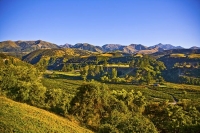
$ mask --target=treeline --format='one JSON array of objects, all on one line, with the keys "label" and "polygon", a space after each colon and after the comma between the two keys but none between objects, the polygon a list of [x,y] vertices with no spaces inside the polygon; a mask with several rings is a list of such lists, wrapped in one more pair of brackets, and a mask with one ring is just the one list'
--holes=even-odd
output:
[{"label": "treeline", "polygon": [[200,85],[200,78],[197,78],[185,76],[179,76],[179,81],[177,82],[185,84],[197,85]]},{"label": "treeline", "polygon": [[123,68],[126,72],[123,76],[122,68],[108,68],[106,63],[102,66],[98,65],[86,65],[85,67],[81,67],[80,70],[81,77],[85,80],[88,79],[93,79],[98,80],[103,82],[122,83],[131,83],[144,84],[148,84],[152,81],[154,81],[161,82],[165,80],[162,77],[161,72],[166,69],[164,64],[161,62],[153,58],[148,56],[144,56],[144,57],[133,58],[129,64],[129,68]]},{"label": "treeline", "polygon": [[[196,73],[194,74],[192,74],[193,72],[189,72],[192,71],[184,68],[179,68],[177,67],[172,69],[167,70],[164,72],[163,73],[163,77],[164,77],[166,81],[171,82],[178,83],[187,84],[196,85],[200,85],[200,78],[194,77],[192,76],[198,75],[199,77],[198,73],[199,73],[198,69],[194,69],[194,72],[196,71]],[[190,76],[187,76],[188,75]]]}]

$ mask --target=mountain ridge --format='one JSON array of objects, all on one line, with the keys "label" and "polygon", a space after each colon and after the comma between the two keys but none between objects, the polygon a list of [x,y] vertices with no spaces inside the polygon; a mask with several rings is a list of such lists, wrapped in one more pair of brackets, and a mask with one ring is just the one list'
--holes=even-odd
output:
[{"label": "mountain ridge", "polygon": [[40,40],[32,41],[9,41],[11,40],[7,41],[0,42],[0,52],[29,52],[39,49],[45,49],[60,48],[59,46],[53,43],[52,43],[45,41]]},{"label": "mountain ridge", "polygon": [[[90,51],[95,52],[101,52],[99,53],[106,52],[121,51],[121,52],[133,54],[136,53],[150,54],[151,53],[160,52],[164,50],[179,49],[186,49],[181,46],[176,46],[169,44],[164,44],[160,43],[149,47],[141,44],[132,44],[125,46],[126,45],[116,44],[106,44],[101,46],[97,46],[92,44],[86,43],[77,43],[73,45],[67,43],[63,45],[59,45],[45,41],[41,40],[31,41],[15,41],[7,40],[9,41],[4,41],[0,42],[0,52],[31,52],[38,49],[45,49],[64,48],[73,48]],[[188,49],[200,49],[200,47],[194,46],[190,48]]]}]

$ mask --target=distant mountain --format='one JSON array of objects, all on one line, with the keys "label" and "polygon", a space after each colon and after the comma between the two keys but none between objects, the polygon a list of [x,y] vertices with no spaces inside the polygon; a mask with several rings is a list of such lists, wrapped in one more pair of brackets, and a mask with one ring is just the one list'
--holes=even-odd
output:
[{"label": "distant mountain", "polygon": [[3,41],[5,42],[0,42],[0,52],[16,52],[21,50],[20,46],[18,46],[15,42],[11,41]]},{"label": "distant mountain", "polygon": [[138,51],[137,53],[144,54],[150,54],[158,52],[162,52],[163,50],[164,49],[157,47],[153,47],[155,48],[150,48],[143,50]]},{"label": "distant mountain", "polygon": [[177,49],[185,49],[183,47],[179,46],[174,46],[170,44],[165,44],[159,43],[159,44],[152,46],[149,47],[149,49],[156,48],[154,47],[162,48],[164,50]]},{"label": "distant mountain", "polygon": [[128,53],[136,53],[141,50],[146,50],[149,48],[140,44],[130,44],[129,46],[125,46],[123,49],[123,52]]},{"label": "distant mountain", "polygon": [[[40,49],[46,49],[65,48],[72,48],[94,52],[101,52],[99,53],[106,52],[112,52],[117,51],[130,54],[138,53],[145,54],[151,54],[157,52],[161,52],[165,50],[181,49],[185,49],[183,47],[179,46],[174,46],[170,44],[165,44],[159,43],[159,44],[148,47],[141,44],[131,44],[127,46],[119,44],[106,44],[101,47],[102,46],[97,46],[87,43],[78,43],[74,45],[66,43],[67,44],[61,45],[59,46],[53,43],[48,42],[40,40],[36,40],[38,41],[6,41],[0,42],[0,52],[20,53],[32,52],[32,51]],[[199,47],[194,46],[189,49],[200,49],[200,47]]]},{"label": "distant mountain", "polygon": [[0,42],[0,52],[29,52],[39,49],[47,49],[58,48],[60,47],[55,44],[48,42],[40,40],[36,40],[38,41],[6,41]]},{"label": "distant mountain", "polygon": [[131,53],[129,54],[135,53],[141,50],[145,50],[149,48],[140,44],[131,44],[127,46],[125,46],[118,44],[106,44],[102,46],[103,51],[105,52],[116,51],[120,51],[126,53]]},{"label": "distant mountain", "polygon": [[119,50],[119,51],[123,50],[123,49],[125,46],[118,44],[106,44],[102,46],[103,51],[106,52]]},{"label": "distant mountain", "polygon": [[139,51],[140,50],[147,50],[149,48],[145,46],[140,44],[130,44],[129,47],[133,47],[132,48]]},{"label": "distant mountain", "polygon": [[200,47],[194,46],[189,49],[200,49]]},{"label": "distant mountain", "polygon": [[65,43],[67,44],[61,45],[59,46],[62,48],[72,48],[74,46],[71,44]]},{"label": "distant mountain", "polygon": [[78,43],[76,44],[70,48],[75,48],[83,50],[86,50],[94,52],[102,52],[102,48],[100,46],[96,46],[86,43]]}]

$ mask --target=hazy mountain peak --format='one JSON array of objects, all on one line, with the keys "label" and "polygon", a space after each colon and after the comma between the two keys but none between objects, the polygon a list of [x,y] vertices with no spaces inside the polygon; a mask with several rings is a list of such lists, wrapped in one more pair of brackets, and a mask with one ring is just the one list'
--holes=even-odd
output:
[{"label": "hazy mountain peak", "polygon": [[102,52],[102,48],[98,46],[95,46],[91,44],[87,43],[78,43],[73,46],[72,47],[72,48],[76,48],[84,50],[86,50],[94,52]]},{"label": "hazy mountain peak", "polygon": [[106,44],[102,46],[103,51],[107,52],[108,51],[122,50],[122,49],[124,46],[120,44]]},{"label": "hazy mountain peak", "polygon": [[174,46],[170,44],[165,44],[159,43],[159,44],[152,46],[148,47],[151,49],[152,48],[156,48],[156,47],[160,48],[164,50],[177,49],[185,49],[183,47],[179,46]]},{"label": "hazy mountain peak", "polygon": [[74,46],[71,44],[65,43],[67,44],[61,45],[59,46],[62,48],[72,48]]},{"label": "hazy mountain peak", "polygon": [[193,46],[189,49],[200,49],[200,47],[194,46]]},{"label": "hazy mountain peak", "polygon": [[130,46],[136,50],[146,50],[148,48],[146,46],[139,44],[131,44],[128,46]]}]

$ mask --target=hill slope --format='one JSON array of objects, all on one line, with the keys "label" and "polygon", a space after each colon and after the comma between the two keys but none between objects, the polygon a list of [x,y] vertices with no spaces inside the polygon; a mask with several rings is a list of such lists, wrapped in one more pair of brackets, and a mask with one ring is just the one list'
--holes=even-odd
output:
[{"label": "hill slope", "polygon": [[88,130],[81,127],[76,124],[71,122],[68,120],[51,113],[48,112],[25,104],[16,102],[11,100],[4,97],[0,97],[0,131],[1,133],[10,132],[35,132],[33,133],[40,132],[59,132],[59,133],[63,132],[68,133],[66,132],[75,133],[90,133],[92,132]]},{"label": "hill slope", "polygon": [[61,48],[63,49],[42,49],[36,50],[26,55],[22,58],[23,60],[32,64],[36,64],[37,63],[43,58],[45,58],[49,60],[51,57],[60,58],[64,59],[64,58],[68,59],[74,57],[84,56],[88,56],[94,54],[93,52],[79,49],[65,48]]}]

